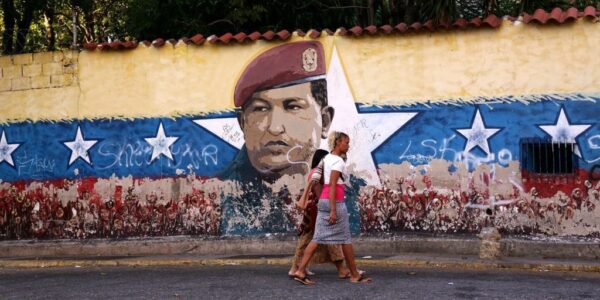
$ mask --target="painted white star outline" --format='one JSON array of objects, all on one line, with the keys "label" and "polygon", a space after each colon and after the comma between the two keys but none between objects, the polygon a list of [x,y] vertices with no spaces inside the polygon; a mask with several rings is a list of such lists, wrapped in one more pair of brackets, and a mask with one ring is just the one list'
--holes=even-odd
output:
[{"label": "painted white star outline", "polygon": [[490,152],[488,140],[496,133],[502,129],[500,128],[486,128],[479,109],[477,109],[475,116],[471,124],[471,128],[459,129],[454,129],[466,138],[467,140],[464,151],[467,152],[471,151],[473,148],[478,147],[482,150],[489,156]]},{"label": "painted white star outline", "polygon": [[90,165],[92,165],[88,152],[90,148],[92,148],[99,140],[85,140],[82,133],[80,126],[78,126],[76,136],[74,140],[69,142],[64,142],[65,146],[71,150],[70,160],[68,165],[70,166],[73,162],[79,158],[81,158]]},{"label": "painted white star outline", "polygon": [[172,154],[170,148],[180,137],[167,137],[165,134],[162,122],[159,125],[159,126],[155,137],[151,138],[145,138],[145,141],[152,146],[153,149],[150,163],[152,162],[162,154],[171,160],[173,160]]},{"label": "painted white star outline", "polygon": [[[328,104],[335,109],[335,115],[329,130],[342,131],[348,133],[351,139],[350,151],[348,153],[349,170],[358,177],[365,180],[368,185],[380,186],[381,182],[373,159],[372,152],[409,121],[416,116],[417,112],[386,112],[376,113],[372,112],[364,113],[358,110],[347,80],[336,48],[334,47],[329,70],[326,77],[328,96]],[[236,148],[241,149],[244,143],[243,134],[235,117],[223,118],[218,118],[193,120],[193,122],[211,132]],[[320,147],[328,150],[327,140],[323,139]]]},{"label": "painted white star outline", "polygon": [[576,138],[589,128],[592,124],[585,124],[573,125],[569,122],[568,117],[565,112],[563,107],[561,107],[558,118],[554,125],[538,125],[541,129],[551,136],[553,142],[575,143],[574,152],[577,156],[581,157],[581,155],[578,144]]},{"label": "painted white star outline", "polygon": [[0,139],[0,164],[5,161],[10,165],[14,167],[14,163],[12,157],[12,152],[14,152],[21,144],[17,143],[11,144],[8,143],[7,140],[4,130],[3,129],[2,134],[2,135]]}]

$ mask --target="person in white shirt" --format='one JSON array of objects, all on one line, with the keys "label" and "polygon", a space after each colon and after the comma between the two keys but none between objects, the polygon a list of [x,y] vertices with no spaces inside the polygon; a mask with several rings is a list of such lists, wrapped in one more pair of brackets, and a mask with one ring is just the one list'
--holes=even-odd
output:
[{"label": "person in white shirt", "polygon": [[349,144],[350,140],[348,135],[342,132],[335,131],[329,134],[328,142],[331,150],[330,154],[323,158],[323,168],[324,186],[318,204],[318,211],[314,234],[312,240],[306,248],[301,262],[297,270],[294,274],[294,279],[306,285],[315,283],[306,276],[306,267],[316,249],[319,244],[331,245],[332,244],[341,244],[345,260],[350,272],[350,281],[354,283],[368,283],[372,280],[364,276],[364,273],[359,272],[356,266],[350,232],[348,211],[345,202],[345,181],[348,177],[346,169],[346,164],[343,158],[349,149]]}]

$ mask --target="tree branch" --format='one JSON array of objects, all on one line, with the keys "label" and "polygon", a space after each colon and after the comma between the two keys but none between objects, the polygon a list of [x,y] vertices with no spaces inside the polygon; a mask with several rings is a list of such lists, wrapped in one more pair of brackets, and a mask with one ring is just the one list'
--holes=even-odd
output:
[{"label": "tree branch", "polygon": [[208,26],[212,26],[219,23],[225,23],[229,24],[233,26],[235,26],[235,24],[231,21],[227,19],[221,19],[214,21],[206,25]]}]

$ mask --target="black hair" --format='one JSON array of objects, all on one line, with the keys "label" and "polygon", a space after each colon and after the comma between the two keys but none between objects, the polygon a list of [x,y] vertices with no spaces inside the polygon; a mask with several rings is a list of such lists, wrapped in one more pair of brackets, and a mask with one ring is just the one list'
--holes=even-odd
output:
[{"label": "black hair", "polygon": [[327,83],[326,79],[318,79],[320,80],[311,81],[311,92],[316,101],[322,108],[327,106],[328,104],[327,91]]},{"label": "black hair", "polygon": [[311,165],[311,169],[313,169],[318,166],[318,165],[325,156],[330,153],[326,150],[322,149],[317,149],[313,155]]}]

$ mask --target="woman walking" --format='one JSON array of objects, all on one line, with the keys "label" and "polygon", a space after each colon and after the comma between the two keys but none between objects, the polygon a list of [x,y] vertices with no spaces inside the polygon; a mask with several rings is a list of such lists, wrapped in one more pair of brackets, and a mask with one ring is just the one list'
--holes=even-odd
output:
[{"label": "woman walking", "polygon": [[[305,249],[312,239],[314,232],[317,215],[317,207],[318,197],[321,193],[323,186],[321,182],[323,170],[322,160],[329,152],[322,149],[317,149],[313,157],[307,183],[304,192],[296,204],[298,208],[303,211],[303,217],[296,249],[291,268],[288,273],[289,277],[293,277],[303,257]],[[309,263],[322,263],[331,262],[337,267],[339,278],[346,278],[350,276],[350,271],[343,265],[344,257],[340,245],[319,245],[315,251],[314,255]],[[306,272],[310,275],[310,270]]]},{"label": "woman walking", "polygon": [[294,274],[294,279],[304,284],[314,284],[313,281],[306,277],[306,267],[316,249],[319,244],[332,245],[336,245],[341,244],[343,253],[347,266],[350,271],[350,281],[354,283],[366,283],[371,282],[371,279],[366,277],[358,271],[355,262],[353,249],[350,232],[348,212],[344,201],[345,189],[345,180],[349,178],[346,169],[344,158],[349,148],[349,139],[348,135],[342,132],[333,131],[329,136],[328,141],[331,153],[323,158],[323,172],[324,186],[318,204],[318,211],[313,238],[304,251],[304,255],[298,269]]}]

